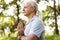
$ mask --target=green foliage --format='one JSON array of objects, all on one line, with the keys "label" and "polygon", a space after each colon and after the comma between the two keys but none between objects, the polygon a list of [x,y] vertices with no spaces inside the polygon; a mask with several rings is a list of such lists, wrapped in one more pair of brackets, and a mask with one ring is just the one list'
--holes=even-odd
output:
[{"label": "green foliage", "polygon": [[5,35],[1,35],[0,33],[1,37],[0,35],[0,40],[17,40],[17,36],[13,36],[15,35],[17,34],[12,34],[14,35],[10,34],[10,36]]},{"label": "green foliage", "polygon": [[5,10],[9,8],[7,8],[8,6],[5,1],[6,0],[1,0],[1,5],[3,5],[3,9]]},{"label": "green foliage", "polygon": [[47,5],[46,10],[42,10],[42,20],[44,21],[50,19],[48,18],[53,18],[52,14],[53,12],[53,10],[48,6]]},{"label": "green foliage", "polygon": [[46,35],[45,40],[60,40],[60,35],[53,35],[49,36],[47,36]]},{"label": "green foliage", "polygon": [[56,6],[57,15],[60,15],[60,6]]},{"label": "green foliage", "polygon": [[[18,21],[13,17],[15,16],[1,16],[0,19],[1,20],[0,24],[0,28],[4,28],[9,27],[10,29],[14,26],[16,21]],[[6,19],[4,22],[5,17],[6,18],[9,18],[7,22]],[[16,29],[16,26],[15,27]],[[14,29],[13,28],[13,30],[14,30]]]},{"label": "green foliage", "polygon": [[49,26],[54,27],[54,24],[56,23],[52,22]]},{"label": "green foliage", "polygon": [[[18,12],[20,10],[20,5],[16,2],[19,1],[20,2],[20,0],[14,0],[9,3],[9,4],[6,4],[5,0],[2,0],[0,1],[0,5],[2,5],[2,9],[5,9],[0,13],[0,19],[1,19],[0,26],[1,29],[4,29],[4,28],[9,27],[11,29],[11,31],[14,31],[14,29],[17,27],[17,20],[18,18],[15,18],[14,16],[17,16],[17,13],[19,15]],[[16,8],[15,9],[19,9],[19,10],[13,10],[16,11],[14,12],[15,15],[14,16],[8,15],[7,16],[6,15],[4,15],[4,13],[3,13],[5,10],[8,10],[8,8],[10,6],[16,5]],[[8,17],[10,19],[7,21],[6,22],[3,20]],[[17,7],[17,5],[19,6]],[[19,7],[19,8],[18,8]],[[16,12],[16,13],[15,13]]]},{"label": "green foliage", "polygon": [[5,16],[3,13],[0,13],[0,17]]},{"label": "green foliage", "polygon": [[8,4],[10,5],[15,5],[17,1],[18,0],[13,0],[13,1]]},{"label": "green foliage", "polygon": [[39,1],[41,0],[36,0],[37,3],[41,2]]}]

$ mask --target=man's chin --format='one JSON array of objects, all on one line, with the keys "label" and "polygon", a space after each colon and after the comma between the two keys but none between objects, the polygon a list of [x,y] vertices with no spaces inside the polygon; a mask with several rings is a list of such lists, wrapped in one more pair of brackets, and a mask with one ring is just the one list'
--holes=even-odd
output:
[{"label": "man's chin", "polygon": [[26,12],[25,14],[24,12],[24,16],[27,16]]}]

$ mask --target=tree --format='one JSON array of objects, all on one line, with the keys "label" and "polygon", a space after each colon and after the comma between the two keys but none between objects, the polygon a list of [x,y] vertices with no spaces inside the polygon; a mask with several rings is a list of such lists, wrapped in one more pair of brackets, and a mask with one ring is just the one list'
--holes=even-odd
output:
[{"label": "tree", "polygon": [[54,1],[54,12],[55,24],[55,33],[58,34],[59,34],[57,22],[57,17],[55,5],[55,0]]},{"label": "tree", "polygon": [[[19,14],[20,14],[19,10],[21,9],[20,5],[17,3],[21,1],[19,0],[14,0],[10,2],[7,4],[6,4],[5,0],[1,0],[0,3],[0,7],[2,5],[1,9],[3,9],[3,11],[1,11],[0,15],[1,13],[0,18],[1,16],[4,23],[1,22],[2,25],[0,25],[2,29],[3,28],[3,29],[6,28],[8,25],[12,33],[16,27],[17,29],[18,22],[22,20],[23,24],[24,22],[24,20],[20,19],[19,18]],[[8,12],[9,8],[9,7],[14,6],[14,8],[13,12],[14,10],[13,14],[15,15],[9,15],[6,13],[3,12],[7,10]],[[9,22],[4,22],[4,20],[3,19],[7,17],[8,17],[12,20],[7,21]],[[18,18],[15,18],[16,17]],[[2,26],[3,26],[4,27],[2,27]]]},{"label": "tree", "polygon": [[[60,9],[56,7],[59,7],[55,5],[55,0],[53,1],[54,3],[54,7],[48,6],[47,4],[47,10],[41,12],[45,15],[41,17],[44,17],[42,18],[43,20],[44,21],[49,19],[50,18],[54,18],[52,19],[56,21],[51,23],[53,23],[53,26],[55,26],[55,34],[59,34],[59,32],[57,22],[57,17],[60,13],[59,10]],[[47,1],[49,4],[49,0],[44,0]],[[54,12],[53,16],[52,13],[52,12]],[[48,15],[51,14],[51,16]],[[52,24],[49,25],[52,26]],[[47,12],[48,12],[48,13],[47,14]]]}]

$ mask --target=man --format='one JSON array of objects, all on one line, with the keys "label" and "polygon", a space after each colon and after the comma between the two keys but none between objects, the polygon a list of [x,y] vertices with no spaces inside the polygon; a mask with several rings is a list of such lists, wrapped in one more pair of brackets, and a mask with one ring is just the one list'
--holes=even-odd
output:
[{"label": "man", "polygon": [[37,9],[38,11],[37,4],[33,1],[29,1],[24,4],[24,8],[23,11],[24,9],[24,14],[29,20],[23,28],[22,24],[19,25],[20,29],[19,33],[17,34],[20,34],[20,37],[18,37],[22,39],[20,40],[44,40],[44,27],[42,21],[41,23],[41,19],[40,21],[38,16],[36,16]]}]

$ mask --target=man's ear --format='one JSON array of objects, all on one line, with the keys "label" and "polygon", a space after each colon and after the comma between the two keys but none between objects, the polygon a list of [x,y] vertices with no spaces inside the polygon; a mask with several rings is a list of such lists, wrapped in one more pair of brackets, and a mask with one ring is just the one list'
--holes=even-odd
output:
[{"label": "man's ear", "polygon": [[34,7],[32,7],[33,12],[37,9]]}]

